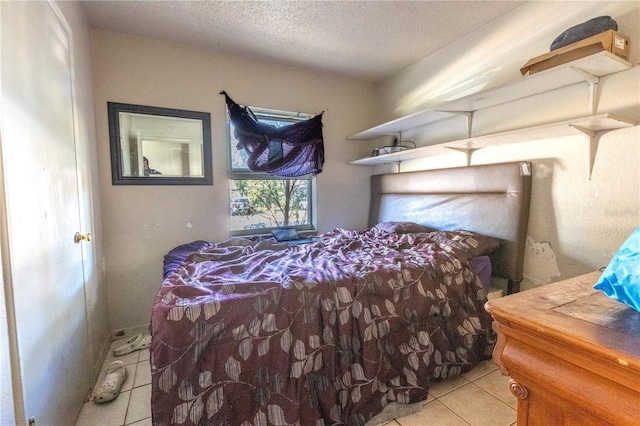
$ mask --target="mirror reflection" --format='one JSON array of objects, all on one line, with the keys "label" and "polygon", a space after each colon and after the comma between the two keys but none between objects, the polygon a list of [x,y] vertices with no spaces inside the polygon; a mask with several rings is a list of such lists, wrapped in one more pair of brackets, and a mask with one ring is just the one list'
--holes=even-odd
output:
[{"label": "mirror reflection", "polygon": [[210,115],[206,113],[127,104],[109,103],[109,118],[112,159],[112,176],[114,184],[211,184],[211,166]]}]

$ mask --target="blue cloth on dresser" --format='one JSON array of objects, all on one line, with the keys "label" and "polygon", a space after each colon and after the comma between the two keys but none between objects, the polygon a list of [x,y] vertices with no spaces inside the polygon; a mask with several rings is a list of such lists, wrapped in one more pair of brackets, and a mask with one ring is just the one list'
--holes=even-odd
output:
[{"label": "blue cloth on dresser", "polygon": [[594,286],[594,288],[602,291],[608,296],[623,303],[640,312],[640,226],[628,237],[605,269],[599,280]]}]

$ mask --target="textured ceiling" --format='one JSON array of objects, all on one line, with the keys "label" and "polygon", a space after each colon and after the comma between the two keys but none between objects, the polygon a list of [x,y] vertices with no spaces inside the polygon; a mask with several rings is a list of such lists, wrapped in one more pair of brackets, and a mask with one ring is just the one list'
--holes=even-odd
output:
[{"label": "textured ceiling", "polygon": [[513,1],[84,1],[83,5],[93,26],[106,29],[242,55],[315,70],[346,75],[370,81],[378,81],[406,68],[502,16],[524,3]]}]

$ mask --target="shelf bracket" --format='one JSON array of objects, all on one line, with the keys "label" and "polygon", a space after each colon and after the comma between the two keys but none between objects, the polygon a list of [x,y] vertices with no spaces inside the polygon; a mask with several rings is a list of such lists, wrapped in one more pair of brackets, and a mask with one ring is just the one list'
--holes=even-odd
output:
[{"label": "shelf bracket", "polygon": [[456,115],[461,115],[466,117],[467,119],[467,137],[471,139],[472,130],[473,116],[475,112],[476,111],[465,111],[445,110],[438,110],[436,111],[448,113]]},{"label": "shelf bracket", "polygon": [[599,101],[600,90],[599,89],[599,83],[600,79],[599,77],[580,69],[575,67],[570,67],[572,69],[583,77],[588,84],[589,88],[590,100],[590,111],[591,115],[595,115],[597,110],[597,105]]},{"label": "shelf bracket", "polygon": [[579,125],[569,125],[584,134],[589,138],[588,155],[589,164],[588,179],[591,179],[596,156],[599,143],[600,136],[608,131],[596,131],[578,126]]},{"label": "shelf bracket", "polygon": [[469,166],[471,165],[471,161],[473,153],[479,149],[481,148],[465,148],[455,147],[445,146],[445,148],[453,150],[467,154],[466,155],[466,165]]}]

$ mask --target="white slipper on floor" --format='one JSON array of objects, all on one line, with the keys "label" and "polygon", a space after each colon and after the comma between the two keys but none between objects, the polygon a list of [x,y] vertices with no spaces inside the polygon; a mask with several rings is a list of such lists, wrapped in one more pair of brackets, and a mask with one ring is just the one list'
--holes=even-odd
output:
[{"label": "white slipper on floor", "polygon": [[151,335],[147,334],[145,335],[139,334],[134,336],[128,340],[122,345],[118,347],[113,350],[113,356],[120,356],[125,355],[134,351],[149,348],[151,343]]},{"label": "white slipper on floor", "polygon": [[94,391],[94,403],[105,403],[114,400],[119,394],[123,384],[127,376],[127,369],[123,362],[118,360],[111,363],[107,368],[104,379],[99,387]]}]

